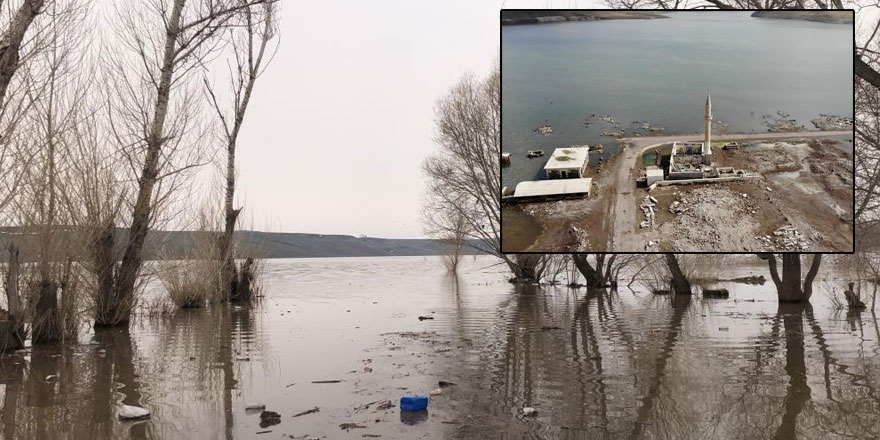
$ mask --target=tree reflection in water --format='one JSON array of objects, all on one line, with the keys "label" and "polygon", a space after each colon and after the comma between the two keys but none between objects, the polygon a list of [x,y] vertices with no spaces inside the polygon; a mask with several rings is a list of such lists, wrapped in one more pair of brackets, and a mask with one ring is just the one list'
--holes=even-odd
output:
[{"label": "tree reflection in water", "polygon": [[[233,438],[234,415],[233,396],[238,386],[235,352],[250,353],[263,349],[254,335],[252,308],[225,306],[198,313],[182,312],[161,321],[144,320],[132,322],[131,332],[138,332],[138,344],[134,344],[128,328],[95,328],[92,338],[95,345],[43,344],[32,349],[0,357],[0,381],[3,385],[0,433],[3,438],[116,439],[120,438],[143,439],[189,438],[196,432],[205,434],[206,438]],[[164,423],[122,422],[117,419],[117,407],[122,404],[145,407]],[[177,400],[173,405],[153,403],[153,398],[161,399],[172,393]],[[216,420],[226,421],[217,425]]]},{"label": "tree reflection in water", "polygon": [[[669,296],[627,296],[600,289],[579,291],[519,285],[501,305],[497,318],[505,323],[492,329],[480,363],[470,366],[475,397],[467,406],[468,414],[481,414],[480,423],[460,427],[455,434],[462,438],[484,435],[511,438],[871,438],[880,436],[880,401],[873,385],[880,375],[880,367],[870,360],[880,351],[877,340],[866,336],[859,347],[853,345],[853,335],[835,328],[835,340],[831,343],[809,304],[780,304],[773,314],[718,311],[738,308],[733,301]],[[538,407],[539,416],[533,419],[521,417],[521,407]]]}]

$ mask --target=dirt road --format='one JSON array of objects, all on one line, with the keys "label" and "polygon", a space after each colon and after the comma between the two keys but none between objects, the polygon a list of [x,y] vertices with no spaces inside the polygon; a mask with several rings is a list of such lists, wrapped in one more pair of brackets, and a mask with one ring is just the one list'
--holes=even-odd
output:
[{"label": "dirt road", "polygon": [[[638,217],[635,196],[635,179],[633,175],[638,159],[644,151],[662,144],[674,142],[700,141],[704,139],[704,134],[693,134],[691,135],[670,135],[621,138],[617,140],[625,144],[620,157],[614,169],[616,188],[612,190],[611,196],[615,198],[610,214],[612,214],[613,231],[607,251],[612,252],[645,252],[645,244],[636,238],[636,230]],[[801,131],[797,132],[773,133],[769,132],[740,134],[736,133],[713,135],[713,141],[764,140],[774,140],[794,138],[808,138],[852,135],[853,131]]]}]

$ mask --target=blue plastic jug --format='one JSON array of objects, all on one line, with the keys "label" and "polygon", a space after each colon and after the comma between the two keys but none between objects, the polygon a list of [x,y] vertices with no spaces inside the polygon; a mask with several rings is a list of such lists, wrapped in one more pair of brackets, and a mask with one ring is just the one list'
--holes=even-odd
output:
[{"label": "blue plastic jug", "polygon": [[400,411],[419,411],[427,409],[428,403],[428,397],[415,395],[416,396],[405,396],[401,397],[400,402]]}]

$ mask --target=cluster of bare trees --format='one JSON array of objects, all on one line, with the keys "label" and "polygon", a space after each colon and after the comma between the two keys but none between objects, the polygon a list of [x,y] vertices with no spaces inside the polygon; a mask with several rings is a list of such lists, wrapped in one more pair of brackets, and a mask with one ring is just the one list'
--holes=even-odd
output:
[{"label": "cluster of bare trees", "polygon": [[[250,294],[240,286],[250,284],[250,267],[236,268],[233,235],[241,208],[234,206],[236,146],[256,81],[272,57],[277,31],[277,0],[150,0],[133,4],[119,1],[97,6],[89,0],[26,0],[0,3],[0,193],[0,219],[10,228],[2,235],[9,248],[5,283],[8,317],[22,333],[27,321],[34,341],[59,339],[76,330],[80,312],[88,311],[98,326],[127,324],[144,280],[145,245],[149,231],[177,216],[186,206],[181,199],[197,183],[193,176],[221,152],[226,160],[222,172],[225,184],[223,230],[214,231],[217,263],[214,276],[225,300],[246,299]],[[108,22],[104,36],[95,32]],[[78,291],[84,292],[86,301],[78,301]]]}]

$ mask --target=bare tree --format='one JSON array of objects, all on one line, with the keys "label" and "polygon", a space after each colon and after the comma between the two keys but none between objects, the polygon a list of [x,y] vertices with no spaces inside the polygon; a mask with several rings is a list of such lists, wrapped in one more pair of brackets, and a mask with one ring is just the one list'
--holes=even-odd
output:
[{"label": "bare tree", "polygon": [[880,239],[876,233],[880,224],[880,90],[862,80],[856,80],[855,106],[856,110],[855,128],[854,187],[855,200],[854,215],[856,225],[856,248],[869,250],[880,247]]},{"label": "bare tree", "polygon": [[780,277],[777,267],[777,260],[775,254],[758,254],[758,257],[768,262],[771,277],[776,287],[778,296],[780,302],[808,302],[812,294],[812,285],[821,263],[822,254],[813,254],[811,264],[806,276],[802,282],[801,261],[801,254],[781,254],[783,267],[782,270],[782,276]]},{"label": "bare tree", "polygon": [[489,75],[482,79],[468,73],[437,103],[435,108],[436,142],[442,148],[425,160],[422,167],[428,181],[423,220],[427,230],[440,236],[446,236],[455,231],[457,226],[448,220],[461,217],[465,220],[469,246],[502,259],[514,274],[513,280],[536,283],[545,259],[541,257],[511,257],[500,252],[500,104],[500,67],[497,62]]},{"label": "bare tree", "polygon": [[256,81],[266,68],[272,57],[267,57],[267,49],[270,43],[277,35],[277,4],[270,2],[244,8],[239,15],[241,23],[230,28],[229,32],[232,43],[232,59],[230,71],[232,95],[232,111],[228,112],[224,110],[210,82],[205,77],[204,82],[223,131],[223,141],[226,146],[225,194],[224,203],[224,231],[218,240],[222,265],[222,278],[228,289],[227,299],[235,300],[240,299],[238,294],[239,276],[235,265],[234,232],[236,223],[242,208],[234,208],[236,173],[235,165],[237,141]]},{"label": "bare tree", "polygon": [[193,92],[192,73],[214,56],[223,43],[222,35],[242,12],[254,6],[273,2],[273,0],[177,0],[171,1],[151,0],[142,8],[132,8],[128,2],[117,8],[119,19],[116,28],[120,44],[126,51],[107,58],[107,64],[113,68],[115,98],[109,108],[113,135],[136,174],[137,187],[131,210],[130,223],[121,262],[112,275],[111,289],[103,294],[109,298],[107,312],[96,318],[96,325],[117,325],[127,323],[135,301],[135,288],[144,260],[143,247],[157,207],[171,197],[172,191],[162,192],[163,180],[193,169],[203,164],[192,148],[201,138],[198,120],[201,105]]}]

